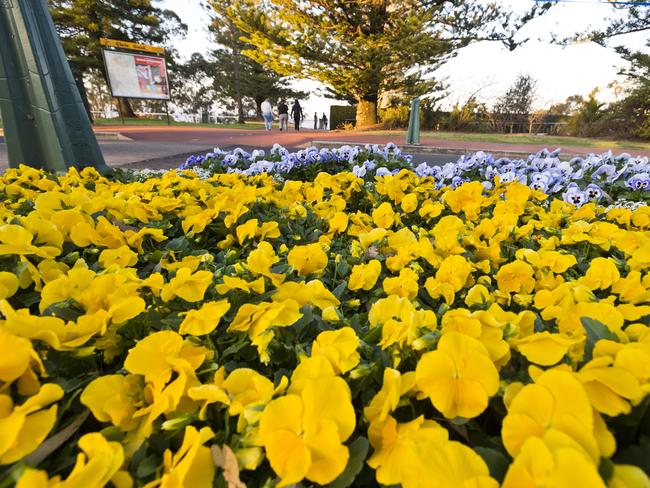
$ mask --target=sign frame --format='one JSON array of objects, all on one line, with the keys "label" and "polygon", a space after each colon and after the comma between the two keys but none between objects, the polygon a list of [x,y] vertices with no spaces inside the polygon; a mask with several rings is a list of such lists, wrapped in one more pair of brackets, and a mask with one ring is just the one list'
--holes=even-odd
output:
[{"label": "sign frame", "polygon": [[106,58],[106,52],[122,53],[137,56],[137,53],[123,51],[118,49],[107,49],[105,48],[101,50],[102,52],[102,56],[105,68],[106,68],[106,78],[110,93],[113,98],[119,98],[139,100],[150,100],[159,101],[167,103],[171,100],[171,92],[169,74],[165,57],[163,56],[159,56],[143,55],[148,57],[162,59],[166,74],[167,98],[140,96],[130,96],[116,95],[114,92]]},{"label": "sign frame", "polygon": [[108,47],[112,47],[120,49],[154,53],[155,54],[164,55],[165,51],[163,47],[147,45],[133,42],[116,40],[104,38],[100,38],[100,45]]}]

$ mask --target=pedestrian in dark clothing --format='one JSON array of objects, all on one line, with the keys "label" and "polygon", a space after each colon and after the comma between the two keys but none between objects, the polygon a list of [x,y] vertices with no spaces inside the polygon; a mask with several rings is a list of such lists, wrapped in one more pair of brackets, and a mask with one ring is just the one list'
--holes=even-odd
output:
[{"label": "pedestrian in dark clothing", "polygon": [[303,113],[300,105],[298,100],[295,100],[291,110],[291,114],[293,118],[296,132],[300,130],[300,124],[302,120],[303,116]]},{"label": "pedestrian in dark clothing", "polygon": [[279,121],[280,127],[280,131],[284,130],[288,130],[288,115],[289,109],[287,105],[283,99],[278,106]]},{"label": "pedestrian in dark clothing", "polygon": [[323,113],[322,122],[322,129],[327,130],[328,128],[328,119],[325,113]]},{"label": "pedestrian in dark clothing", "polygon": [[314,130],[318,129],[317,128],[318,118],[316,111],[314,114]]}]

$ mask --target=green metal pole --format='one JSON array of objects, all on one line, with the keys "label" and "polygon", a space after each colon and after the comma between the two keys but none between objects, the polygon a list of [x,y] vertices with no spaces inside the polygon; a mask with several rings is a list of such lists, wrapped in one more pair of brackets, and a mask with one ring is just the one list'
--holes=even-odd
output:
[{"label": "green metal pole", "polygon": [[80,167],[93,166],[102,171],[108,170],[104,160],[47,7],[46,0],[0,0],[0,105],[10,165],[14,168],[21,164],[65,173],[70,166]]},{"label": "green metal pole", "polygon": [[415,98],[412,102],[411,106],[407,136],[407,144],[420,144],[420,128],[419,107],[420,103],[419,98]]}]

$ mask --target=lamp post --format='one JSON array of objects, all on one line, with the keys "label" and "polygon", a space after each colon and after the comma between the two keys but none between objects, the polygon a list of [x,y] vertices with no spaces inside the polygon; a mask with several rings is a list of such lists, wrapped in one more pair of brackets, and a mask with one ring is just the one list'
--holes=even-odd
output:
[{"label": "lamp post", "polygon": [[71,166],[79,167],[92,166],[101,171],[107,170],[104,160],[47,7],[46,0],[0,0],[0,108],[8,151],[10,166],[15,167],[22,164],[64,173]]}]

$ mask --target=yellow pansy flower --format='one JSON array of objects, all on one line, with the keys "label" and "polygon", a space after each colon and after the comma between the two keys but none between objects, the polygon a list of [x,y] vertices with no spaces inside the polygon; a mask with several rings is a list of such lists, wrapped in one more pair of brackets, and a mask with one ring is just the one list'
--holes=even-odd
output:
[{"label": "yellow pansy flower", "polygon": [[388,229],[392,227],[395,222],[395,213],[390,203],[388,202],[384,202],[375,209],[372,213],[372,218],[375,225],[379,227],[384,229]]},{"label": "yellow pansy flower", "polygon": [[247,222],[238,226],[237,227],[235,232],[240,245],[244,243],[247,239],[252,239],[255,237],[258,225],[258,219],[249,219]]},{"label": "yellow pansy flower", "polygon": [[620,273],[616,265],[613,260],[609,258],[597,257],[591,261],[590,265],[584,277],[578,281],[588,287],[592,290],[607,289],[617,282],[620,278]]},{"label": "yellow pansy flower", "polygon": [[323,310],[333,307],[336,307],[341,303],[323,284],[321,280],[312,280],[308,282],[297,282],[291,281],[283,283],[272,296],[272,300],[281,302],[290,299],[295,300],[300,307],[310,304]]},{"label": "yellow pansy flower", "polygon": [[328,228],[328,234],[339,234],[345,232],[348,226],[349,222],[349,218],[347,214],[343,212],[337,212],[333,217],[329,219]]},{"label": "yellow pansy flower", "polygon": [[15,274],[4,271],[0,271],[0,300],[8,298],[14,295],[18,289],[19,285],[19,280]]},{"label": "yellow pansy flower", "polygon": [[622,465],[618,464],[614,466],[612,477],[608,482],[608,488],[628,488],[633,487],[648,488],[650,485],[650,478],[642,469],[637,466],[631,465]]},{"label": "yellow pansy flower", "polygon": [[98,487],[105,486],[110,482],[117,488],[129,488],[133,486],[133,481],[127,471],[120,470],[125,460],[124,450],[118,442],[107,441],[100,433],[89,433],[79,438],[78,445],[83,452],[78,454],[76,463],[66,480],[61,480],[58,475],[49,480],[46,472],[29,469],[23,473],[16,486],[22,488],[45,488],[90,487]]},{"label": "yellow pansy flower", "polygon": [[485,348],[478,340],[452,330],[442,335],[436,351],[425,353],[418,363],[416,370],[416,384],[432,402],[434,406],[447,418],[472,418],[481,414],[487,406],[489,397],[497,392],[499,385],[499,375]]},{"label": "yellow pansy flower", "polygon": [[312,344],[312,356],[323,356],[330,362],[336,374],[342,374],[347,372],[354,368],[360,361],[360,356],[357,350],[359,343],[359,339],[354,330],[350,327],[344,327],[340,329],[332,331],[324,331],[319,334]]},{"label": "yellow pansy flower", "polygon": [[443,196],[443,202],[448,205],[452,212],[457,213],[463,212],[470,221],[476,219],[480,211],[483,200],[482,194],[483,190],[483,185],[479,182],[471,182],[462,185],[455,189],[445,192]]},{"label": "yellow pansy flower", "polygon": [[270,243],[263,241],[258,244],[257,249],[251,251],[247,259],[246,264],[247,268],[253,273],[270,278],[273,285],[277,287],[285,280],[285,275],[270,272],[270,268],[279,262],[279,259]]},{"label": "yellow pansy flower", "polygon": [[401,202],[401,206],[402,210],[406,213],[412,213],[417,209],[418,205],[418,201],[417,194],[413,193],[404,196]]},{"label": "yellow pansy flower", "polygon": [[248,282],[241,278],[228,276],[223,276],[223,284],[217,284],[215,287],[216,291],[221,295],[226,295],[229,291],[237,289],[249,293],[254,292],[258,294],[264,293],[265,289],[264,278],[259,278],[255,280]]},{"label": "yellow pansy flower", "polygon": [[384,291],[387,295],[393,295],[413,299],[417,296],[419,289],[418,281],[419,277],[411,268],[403,268],[400,272],[398,277],[391,277],[385,278],[382,284]]},{"label": "yellow pansy flower", "polygon": [[587,486],[597,488],[605,488],[605,484],[599,474],[597,466],[580,449],[576,449],[560,436],[552,436],[543,440],[537,437],[531,437],[525,443],[509,468],[504,479],[503,488],[535,488],[545,486]]},{"label": "yellow pansy flower", "polygon": [[256,346],[262,362],[268,363],[270,358],[267,352],[267,347],[274,335],[271,327],[284,327],[292,325],[304,315],[300,312],[298,303],[294,300],[285,300],[281,302],[263,302],[259,304],[245,304],[240,307],[235,317],[229,326],[228,331],[246,332],[251,340],[252,344]]},{"label": "yellow pansy flower", "polygon": [[405,394],[415,386],[415,372],[409,372],[402,375],[399,371],[391,368],[385,368],[383,375],[383,382],[381,390],[375,395],[369,404],[364,410],[364,415],[371,423],[376,422],[385,422],[389,416],[398,406],[401,396]]},{"label": "yellow pansy flower", "polygon": [[206,357],[210,355],[208,350],[184,340],[179,334],[173,331],[160,331],[149,335],[138,342],[129,352],[124,362],[124,368],[131,373],[143,375],[146,383],[152,383],[157,390],[170,381],[173,372],[182,370],[192,374],[203,362]]},{"label": "yellow pansy flower", "polygon": [[386,348],[396,343],[401,345],[405,343],[411,345],[420,335],[420,329],[426,327],[432,330],[436,328],[437,322],[435,313],[430,310],[418,310],[409,299],[395,295],[391,295],[386,298],[379,300],[372,305],[368,317],[371,327],[382,326],[382,339],[379,346]]},{"label": "yellow pansy flower", "polygon": [[99,258],[99,263],[102,268],[107,268],[112,265],[117,265],[121,267],[125,267],[134,266],[138,260],[138,255],[127,246],[120,246],[119,248],[113,249],[106,249],[101,252]]},{"label": "yellow pansy flower", "polygon": [[188,334],[195,336],[199,336],[208,334],[214,330],[218,325],[221,319],[230,308],[230,304],[227,299],[218,301],[204,302],[199,310],[192,310],[180,313],[184,318],[179,327],[179,333],[183,335]]},{"label": "yellow pansy flower", "polygon": [[289,252],[287,258],[289,263],[300,275],[305,276],[316,273],[320,273],[324,270],[328,263],[328,257],[319,243],[314,243],[306,245],[293,247]]},{"label": "yellow pansy flower", "polygon": [[[5,316],[4,325],[5,330],[15,335],[33,340],[38,340],[44,342],[54,349],[59,350],[71,350],[84,344],[92,337],[105,331],[108,321],[106,311],[100,311],[95,314],[79,316],[76,323],[70,322],[66,324],[62,319],[55,317],[31,315],[27,309],[13,310],[8,302],[0,300],[0,313]],[[4,322],[0,319],[0,325]]]},{"label": "yellow pansy flower", "polygon": [[516,260],[502,266],[499,270],[496,275],[497,284],[500,290],[506,293],[528,293],[532,292],[535,286],[534,270],[529,264],[521,260]]},{"label": "yellow pansy flower", "polygon": [[587,363],[576,373],[576,377],[580,380],[592,404],[597,411],[612,417],[631,412],[630,402],[637,404],[645,395],[637,378],[626,369],[614,365],[612,357],[602,356],[593,359]]},{"label": "yellow pansy flower", "polygon": [[566,334],[559,334],[546,331],[532,334],[517,340],[516,345],[517,349],[532,363],[544,366],[550,366],[559,362],[568,352],[570,348],[579,343],[585,340],[581,337],[573,337]]},{"label": "yellow pansy flower", "polygon": [[212,283],[213,273],[206,271],[198,271],[193,274],[189,268],[180,268],[172,279],[161,289],[161,298],[165,301],[169,301],[173,299],[177,296],[189,302],[196,302],[202,300],[208,287]]},{"label": "yellow pansy flower", "polygon": [[42,370],[43,367],[40,358],[33,348],[30,340],[10,333],[4,328],[0,327],[0,351],[4,352],[0,356],[0,390],[4,390],[5,386],[20,378],[24,375],[29,375],[32,362],[38,364]]},{"label": "yellow pansy flower", "polygon": [[45,439],[56,422],[57,405],[53,403],[61,399],[64,393],[61,387],[52,383],[41,385],[40,390],[34,395],[25,400],[21,405],[14,405],[10,396],[0,393],[0,464],[11,464],[21,459],[35,450]]},{"label": "yellow pansy flower", "polygon": [[353,266],[351,274],[348,283],[348,288],[353,291],[361,289],[368,291],[373,288],[381,272],[382,268],[381,264],[378,260],[374,259],[367,263]]},{"label": "yellow pansy flower", "polygon": [[35,237],[32,233],[23,226],[12,224],[0,225],[0,256],[13,255],[33,255],[44,258],[53,258],[61,254],[60,246],[57,247],[45,245],[37,246],[36,241],[32,243]]},{"label": "yellow pansy flower", "polygon": [[166,449],[163,457],[163,475],[158,479],[146,484],[143,488],[168,488],[185,487],[208,488],[212,487],[216,468],[209,448],[203,445],[215,436],[213,432],[209,427],[204,427],[199,430],[192,426],[186,426],[182,444],[176,453]]},{"label": "yellow pansy flower", "polygon": [[142,403],[144,385],[141,378],[134,375],[123,375],[115,374],[98,377],[88,384],[82,393],[80,399],[81,403],[89,408],[97,420],[101,422],[109,422],[125,431],[131,430],[137,427],[139,423],[139,419],[133,417],[138,405]]},{"label": "yellow pansy flower", "polygon": [[487,466],[480,456],[463,444],[448,440],[448,432],[435,422],[421,416],[410,422],[398,424],[393,417],[388,417],[386,422],[376,422],[370,425],[368,437],[375,451],[368,461],[369,465],[376,469],[376,480],[383,485],[398,485],[408,488],[419,488],[425,483],[429,486],[472,486],[484,488],[496,488],[499,484],[490,477]]},{"label": "yellow pansy flower", "polygon": [[513,457],[517,457],[528,439],[532,437],[543,438],[546,431],[558,431],[573,440],[578,448],[582,449],[595,463],[600,457],[598,444],[594,434],[594,412],[584,387],[572,373],[560,370],[548,370],[537,377],[534,384],[525,385],[513,399],[502,425],[502,440],[507,450]]},{"label": "yellow pansy flower", "polygon": [[[335,377],[331,369],[319,367],[315,369],[308,367],[309,372],[320,371],[320,375],[314,378],[304,377],[297,382],[293,382],[288,395],[276,399],[267,404],[260,419],[259,438],[264,447],[271,466],[281,480],[278,486],[285,486],[299,482],[304,478],[320,484],[326,484],[332,481],[343,472],[349,457],[348,449],[343,443],[354,430],[355,422],[349,387],[341,378]],[[305,361],[316,361],[322,366],[329,363],[324,358],[312,358]],[[293,377],[299,376],[304,369],[295,371]]]}]

